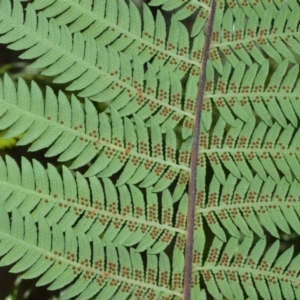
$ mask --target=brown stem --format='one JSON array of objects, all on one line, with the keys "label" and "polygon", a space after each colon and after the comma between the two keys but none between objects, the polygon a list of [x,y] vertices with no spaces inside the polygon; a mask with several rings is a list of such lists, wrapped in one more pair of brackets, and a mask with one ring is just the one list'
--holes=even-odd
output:
[{"label": "brown stem", "polygon": [[185,300],[191,300],[191,291],[193,260],[193,251],[194,229],[195,206],[196,200],[196,186],[197,166],[198,154],[200,149],[199,144],[200,136],[200,132],[201,114],[205,88],[206,80],[206,71],[207,61],[209,57],[209,53],[212,35],[213,26],[216,7],[216,0],[211,0],[211,9],[209,19],[208,19],[206,35],[202,61],[200,79],[198,90],[196,110],[194,129],[193,133],[194,137],[192,148],[190,165],[191,173],[190,171],[189,190],[189,200],[187,220],[187,238],[185,254],[184,289],[183,295]]}]

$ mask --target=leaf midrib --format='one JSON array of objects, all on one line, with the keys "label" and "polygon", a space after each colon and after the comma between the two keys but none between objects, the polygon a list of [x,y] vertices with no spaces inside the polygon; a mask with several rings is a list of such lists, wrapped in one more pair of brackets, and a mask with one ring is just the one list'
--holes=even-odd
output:
[{"label": "leaf midrib", "polygon": [[[294,202],[284,202],[274,201],[274,200],[266,202],[265,199],[261,202],[255,201],[255,203],[239,203],[241,204],[236,203],[228,204],[229,205],[221,204],[217,205],[219,206],[214,206],[206,208],[203,208],[196,210],[196,214],[205,214],[210,212],[214,212],[223,210],[227,211],[231,209],[242,208],[246,208],[251,207],[255,209],[255,212],[261,207],[267,208],[271,210],[273,210],[273,208],[268,208],[269,205],[276,205],[276,207],[283,207],[287,209],[286,207],[289,206],[293,207],[299,205],[300,207],[300,203]],[[246,219],[248,218],[243,217]],[[260,198],[259,195],[258,198]]]},{"label": "leaf midrib", "polygon": [[[275,38],[283,38],[282,42],[286,43],[288,42],[284,40],[285,37],[290,36],[299,36],[300,38],[300,32],[294,32],[290,31],[290,32],[262,35],[258,35],[252,38],[253,37],[248,37],[248,36],[243,39],[236,40],[230,41],[225,41],[220,43],[212,42],[212,44],[211,48],[220,48],[226,46],[233,46],[238,44],[242,44],[252,42],[257,42],[258,38],[268,39],[267,40],[277,37]],[[274,43],[269,41],[271,45],[276,44],[276,42]],[[298,40],[297,41],[299,44]],[[258,44],[261,46],[259,43]]]},{"label": "leaf midrib", "polygon": [[[251,276],[258,275],[262,275],[267,279],[268,276],[272,276],[271,277],[275,276],[279,281],[284,282],[286,281],[284,280],[293,281],[299,284],[299,278],[295,277],[290,277],[285,275],[270,271],[264,271],[258,268],[261,266],[259,265],[255,268],[257,269],[251,269],[253,268],[243,266],[239,267],[234,267],[230,266],[226,267],[222,266],[217,266],[207,265],[209,266],[198,267],[194,267],[193,271],[211,271],[215,273],[219,271],[225,271],[228,275],[231,271],[237,273],[241,278],[241,275],[246,273],[250,273],[254,274]],[[251,279],[251,284],[252,282],[252,277]]]}]

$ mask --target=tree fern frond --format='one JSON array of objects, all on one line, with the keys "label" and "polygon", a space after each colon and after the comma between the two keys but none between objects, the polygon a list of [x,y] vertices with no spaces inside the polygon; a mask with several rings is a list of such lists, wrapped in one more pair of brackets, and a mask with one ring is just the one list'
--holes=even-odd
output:
[{"label": "tree fern frond", "polygon": [[[157,90],[152,87],[157,86],[156,71],[150,67],[144,80],[144,74],[138,71],[143,70],[143,65],[139,58],[135,58],[133,65],[135,69],[133,70],[129,60],[125,55],[117,53],[112,47],[106,48],[95,42],[91,37],[85,41],[80,33],[75,33],[73,41],[71,33],[67,27],[59,27],[55,20],[47,21],[41,12],[37,17],[32,7],[28,4],[26,20],[23,24],[23,11],[18,0],[16,0],[12,10],[9,0],[1,1],[0,20],[0,30],[3,34],[0,38],[0,43],[10,43],[9,47],[15,50],[27,50],[20,57],[25,58],[37,58],[32,66],[45,69],[42,73],[49,76],[57,76],[53,81],[57,83],[64,83],[71,82],[67,89],[73,91],[82,91],[77,95],[99,102],[107,102],[118,96],[118,101],[112,105],[124,115],[139,114],[143,120],[156,112],[157,123],[165,125],[161,127],[165,130],[166,126],[175,127],[184,116],[192,123],[194,115],[183,110],[181,102],[181,92],[176,85],[181,85],[179,77],[174,74],[165,82],[160,81]],[[165,93],[170,90],[170,97],[165,97]],[[18,24],[13,30],[10,24]],[[198,72],[191,72],[194,77]],[[162,78],[169,77],[165,73]],[[114,63],[107,64],[108,60]],[[13,21],[17,17],[17,23]],[[161,69],[160,74],[165,72]]]},{"label": "tree fern frond", "polygon": [[272,126],[272,119],[275,119],[282,127],[287,128],[289,123],[297,129],[298,123],[298,119],[300,115],[298,102],[299,96],[298,96],[300,85],[298,78],[299,66],[296,65],[288,69],[288,60],[283,60],[269,77],[270,71],[269,63],[265,60],[260,67],[256,64],[252,64],[248,69],[242,61],[233,69],[229,63],[224,64],[223,73],[219,78],[218,82],[214,84],[215,75],[212,67],[210,64],[206,91],[204,109],[204,125],[207,130],[211,127],[212,121],[212,108],[213,102],[221,115],[228,124],[234,127],[236,117],[240,118],[243,122],[247,122],[251,116],[256,115],[264,121],[268,126]]},{"label": "tree fern frond", "polygon": [[[63,229],[72,226],[75,233],[85,233],[89,240],[94,236],[102,236],[103,241],[111,241],[116,245],[122,244],[127,247],[137,245],[136,251],[143,251],[147,248],[149,253],[158,253],[165,249],[178,233],[185,234],[184,225],[182,221],[183,207],[178,211],[177,221],[173,224],[173,200],[169,191],[165,190],[159,197],[148,189],[146,191],[146,201],[141,191],[134,186],[124,186],[116,188],[109,179],[103,179],[102,183],[96,177],[91,177],[87,180],[79,172],[74,176],[67,168],[63,166],[62,178],[52,165],[48,165],[48,174],[40,164],[35,160],[32,165],[25,159],[22,160],[22,167],[21,172],[13,159],[7,157],[6,162],[0,159],[1,171],[0,177],[1,193],[0,201],[4,209],[9,212],[16,208],[22,216],[30,213],[34,221],[38,221],[39,217],[44,217],[50,226],[57,224]],[[181,201],[186,202],[186,194]],[[157,215],[160,206],[160,216]],[[117,201],[122,198],[118,206]]]},{"label": "tree fern frond", "polygon": [[[118,181],[118,185],[126,183],[138,183],[145,188],[153,186],[157,192],[163,190],[176,180],[181,171],[187,176],[189,169],[188,164],[189,154],[185,159],[184,164],[176,158],[176,138],[174,132],[170,129],[166,131],[165,138],[166,142],[163,146],[162,134],[157,123],[153,119],[150,128],[150,137],[142,119],[135,117],[136,127],[128,118],[123,122],[118,113],[111,108],[111,124],[108,115],[102,113],[99,117],[94,107],[87,99],[84,110],[77,99],[73,96],[70,104],[63,92],[57,98],[51,89],[47,88],[45,103],[41,92],[34,82],[30,91],[24,82],[20,80],[16,91],[11,80],[7,75],[0,85],[2,115],[0,119],[0,129],[8,129],[4,137],[8,138],[23,134],[22,138],[18,141],[18,145],[25,145],[31,143],[29,151],[35,151],[45,148],[49,148],[45,155],[49,157],[59,155],[58,161],[66,161],[73,160],[71,168],[78,168],[90,162],[96,158],[91,164],[85,175],[92,176],[108,177],[124,168]],[[179,177],[180,185],[185,189],[187,181],[183,183]],[[31,99],[37,101],[30,106]]]},{"label": "tree fern frond", "polygon": [[250,118],[245,124],[239,120],[236,121],[233,127],[226,128],[226,123],[221,116],[215,126],[210,144],[207,149],[204,149],[200,152],[208,158],[220,182],[224,184],[224,173],[226,169],[237,178],[245,177],[250,183],[253,179],[252,170],[254,170],[262,180],[266,180],[267,175],[271,176],[275,182],[279,182],[281,173],[285,177],[288,182],[292,182],[294,177],[299,180],[299,160],[298,156],[299,146],[299,137],[300,131],[291,125],[284,129],[276,122],[268,128],[265,123],[261,121],[256,123],[255,117]]},{"label": "tree fern frond", "polygon": [[244,238],[243,242],[238,246],[238,239],[232,238],[225,245],[217,238],[215,238],[209,252],[204,266],[195,267],[195,271],[198,270],[207,283],[209,293],[216,299],[222,295],[229,299],[245,299],[244,292],[250,299],[257,299],[259,295],[265,299],[289,299],[289,297],[299,297],[298,287],[299,283],[297,276],[299,272],[299,265],[295,265],[299,262],[299,255],[293,258],[293,248],[290,248],[278,256],[280,242],[275,242],[266,252],[266,242],[264,239],[258,240],[250,252],[250,248],[253,242],[253,236]]},{"label": "tree fern frond", "polygon": [[124,0],[114,1],[75,1],[71,0],[65,1],[60,0],[56,1],[50,0],[35,0],[33,6],[35,10],[42,10],[43,14],[48,18],[55,18],[59,26],[68,25],[71,33],[81,32],[84,38],[94,37],[96,42],[113,47],[118,52],[122,52],[130,58],[136,55],[140,58],[143,63],[147,62],[153,58],[153,65],[157,71],[159,66],[163,65],[169,70],[175,73],[178,77],[182,78],[191,67],[200,68],[198,54],[201,50],[201,46],[195,42],[190,55],[189,39],[188,34],[184,26],[173,17],[171,25],[168,34],[168,40],[166,36],[167,32],[164,18],[159,11],[155,21],[147,5],[143,5],[143,17],[142,19],[136,6],[132,2],[128,7]]},{"label": "tree fern frond", "polygon": [[264,182],[256,175],[250,184],[244,177],[240,180],[230,174],[222,186],[215,175],[211,182],[208,197],[208,201],[203,208],[199,205],[197,213],[202,215],[205,218],[214,234],[224,241],[226,240],[224,231],[220,225],[222,224],[227,230],[230,235],[239,238],[241,232],[248,237],[252,231],[262,238],[265,234],[263,228],[275,237],[279,237],[278,228],[283,232],[287,234],[291,234],[291,228],[300,235],[299,204],[296,199],[299,199],[299,181],[293,180],[290,184],[284,177],[276,184],[272,178],[270,177]]},{"label": "tree fern frond", "polygon": [[[22,78],[16,83],[6,74],[0,81],[0,137],[16,139],[16,146],[27,145],[26,149],[45,152],[44,165],[35,160],[11,158],[6,151],[0,157],[0,266],[13,265],[11,272],[22,273],[22,279],[37,278],[37,286],[48,285],[50,290],[61,290],[60,299],[132,300],[273,299],[299,299],[299,255],[287,245],[297,240],[300,233],[300,200],[299,59],[299,1],[264,0],[258,1],[232,0],[51,0],[0,0],[0,42],[10,49],[22,52],[20,59],[31,59],[33,67],[40,68],[43,75],[49,76],[64,89],[77,94],[68,94],[45,87],[45,93],[33,80],[29,88]],[[51,157],[58,165],[47,164],[47,157]]]},{"label": "tree fern frond", "polygon": [[278,0],[270,1],[265,0],[258,2],[248,3],[241,0],[234,0],[232,1],[228,1],[228,5],[234,14],[234,15],[238,14],[238,13],[241,7],[248,18],[251,14],[253,10],[254,10],[259,17],[262,18],[266,9],[270,7],[276,12],[278,12],[281,8],[287,4],[291,8],[296,7],[294,6],[298,4],[296,0],[286,1],[288,2]]},{"label": "tree fern frond", "polygon": [[54,225],[50,227],[48,223],[43,217],[39,217],[39,221],[36,225],[32,216],[26,213],[24,217],[15,207],[12,212],[13,216],[11,223],[6,211],[0,205],[0,212],[3,225],[0,232],[1,240],[1,265],[8,265],[17,261],[17,263],[12,271],[24,271],[22,278],[32,278],[42,275],[38,281],[37,285],[50,284],[49,289],[55,289],[62,288],[75,281],[62,297],[62,299],[69,299],[77,295],[81,299],[88,299],[94,295],[99,299],[107,296],[112,297],[120,288],[120,293],[133,299],[139,299],[142,295],[149,294],[158,297],[162,293],[169,299],[176,297],[181,297],[181,294],[170,289],[169,277],[171,273],[169,259],[163,252],[158,257],[148,254],[148,263],[145,269],[139,253],[135,252],[130,253],[122,246],[115,246],[107,241],[103,243],[100,238],[94,237],[91,244],[84,233],[76,233],[69,227],[65,228],[64,233],[59,225]]},{"label": "tree fern frond", "polygon": [[162,9],[167,11],[171,11],[176,10],[174,14],[178,20],[183,20],[189,17],[194,14],[197,14],[197,19],[196,17],[192,29],[191,36],[195,36],[199,34],[200,31],[203,27],[206,21],[207,21],[210,2],[210,0],[198,1],[200,0],[151,0],[149,5],[153,6],[157,6],[162,5]]},{"label": "tree fern frond", "polygon": [[293,63],[296,63],[296,57],[299,53],[300,45],[298,39],[297,26],[299,18],[299,4],[293,1],[283,4],[282,2],[277,10],[275,2],[266,2],[266,7],[260,1],[252,5],[256,8],[246,8],[241,3],[241,8],[232,1],[228,10],[224,13],[224,18],[215,23],[214,32],[214,37],[210,57],[213,64],[219,72],[222,72],[220,62],[220,56],[219,49],[226,58],[226,59],[235,68],[240,60],[250,67],[253,60],[259,64],[263,64],[265,60],[264,53],[279,63],[284,59],[286,59]]},{"label": "tree fern frond", "polygon": [[[37,10],[42,9],[44,15],[49,18],[54,17],[57,22],[60,26],[67,25],[72,22],[68,27],[71,33],[82,32],[83,39],[95,38],[96,42],[102,45],[109,45],[117,51],[121,51],[131,59],[135,56],[139,57],[143,63],[148,61],[154,57],[153,65],[157,71],[162,64],[170,71],[175,73],[179,78],[183,77],[191,67],[198,70],[200,66],[198,63],[202,45],[195,42],[190,52],[188,33],[184,26],[174,18],[168,34],[168,40],[166,37],[166,25],[163,17],[159,12],[155,22],[148,6],[145,5],[143,11],[144,17],[142,22],[140,14],[133,3],[128,7],[124,0],[116,1],[98,1],[93,4],[89,4],[84,1],[77,3],[71,0],[67,1],[43,1],[36,0],[32,6]],[[33,9],[29,4],[28,9]]]}]

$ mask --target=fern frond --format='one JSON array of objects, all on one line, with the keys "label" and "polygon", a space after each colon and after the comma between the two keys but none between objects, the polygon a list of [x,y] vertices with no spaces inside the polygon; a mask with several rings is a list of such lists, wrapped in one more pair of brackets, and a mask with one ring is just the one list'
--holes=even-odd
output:
[{"label": "fern frond", "polygon": [[2,266],[16,263],[11,272],[24,272],[21,278],[34,278],[41,275],[36,285],[43,285],[50,284],[49,289],[57,289],[65,287],[75,280],[62,296],[61,299],[69,299],[76,296],[78,300],[89,299],[94,296],[98,299],[107,299],[113,296],[117,292],[125,298],[129,296],[133,299],[139,299],[143,296],[156,298],[163,296],[167,299],[181,298],[181,294],[170,289],[169,277],[171,273],[169,258],[163,252],[158,256],[147,254],[147,265],[144,269],[141,255],[134,251],[129,252],[124,246],[115,246],[107,241],[103,243],[100,238],[94,237],[91,243],[84,234],[73,231],[70,227],[64,228],[64,233],[60,226],[55,224],[51,227],[43,217],[39,217],[37,225],[32,216],[28,213],[23,217],[19,210],[13,208],[11,223],[6,211],[0,204],[1,226],[0,234],[1,240],[0,253],[2,257],[0,262]]},{"label": "fern frond", "polygon": [[[174,74],[170,75],[162,67],[158,75],[167,80],[158,82],[156,71],[150,65],[145,77],[141,60],[136,56],[132,66],[126,55],[118,54],[112,47],[106,48],[98,43],[91,37],[85,42],[81,33],[75,33],[73,40],[70,30],[64,26],[60,28],[55,20],[48,22],[42,13],[37,16],[31,5],[27,5],[27,13],[25,22],[23,24],[23,10],[19,0],[15,0],[13,10],[9,0],[5,0],[1,2],[0,15],[0,34],[1,32],[0,43],[9,43],[9,48],[16,50],[27,50],[20,57],[27,59],[37,58],[31,66],[39,68],[46,68],[42,73],[49,76],[57,76],[53,81],[57,83],[72,83],[66,88],[71,91],[80,91],[78,95],[82,97],[87,97],[91,100],[99,102],[106,102],[118,98],[111,106],[120,111],[122,116],[136,114],[145,119],[155,114],[155,121],[161,124],[163,131],[167,126],[174,127],[185,117],[192,125],[194,116],[183,108],[180,100],[182,96],[180,78]],[[192,76],[197,76],[199,72],[191,72]]]},{"label": "fern frond", "polygon": [[[22,51],[21,58],[33,60],[33,65],[75,94],[69,96],[46,87],[45,96],[34,81],[29,88],[21,78],[16,85],[6,74],[0,81],[0,131],[5,131],[4,139],[18,137],[17,145],[28,145],[30,151],[45,150],[46,155],[66,164],[60,168],[49,164],[45,167],[35,160],[20,159],[20,166],[8,155],[0,159],[0,266],[13,264],[12,272],[23,273],[22,278],[38,278],[38,285],[50,285],[49,289],[64,289],[61,299],[135,300],[200,299],[299,299],[299,255],[279,243],[280,236],[300,234],[300,196],[299,63],[299,1],[191,0],[150,0],[150,5],[158,7],[153,14],[148,3],[141,5],[141,13],[131,0],[0,0],[0,42],[13,50]],[[268,236],[277,241],[271,245]],[[84,168],[84,174],[79,173],[77,168]]]},{"label": "fern frond", "polygon": [[[173,225],[173,200],[169,191],[165,190],[160,197],[147,189],[145,198],[142,191],[133,185],[116,188],[109,178],[100,180],[92,176],[87,180],[78,172],[75,177],[69,169],[63,167],[62,178],[52,165],[48,164],[48,172],[46,172],[41,164],[34,160],[32,166],[27,159],[22,159],[22,167],[21,171],[14,160],[7,156],[6,163],[0,158],[1,171],[0,176],[0,184],[1,188],[0,203],[7,212],[11,212],[14,208],[18,208],[19,213],[23,216],[30,213],[34,221],[38,221],[39,217],[44,217],[50,226],[58,225],[63,229],[72,226],[75,233],[84,233],[89,240],[96,236],[100,236],[105,241],[110,241],[115,245],[123,245],[129,247],[136,245],[136,251],[143,251],[147,248],[149,253],[158,253],[166,248],[177,234],[185,235],[184,226],[182,222],[183,207],[177,213],[177,220]],[[180,202],[186,202],[185,194]],[[160,216],[157,215],[160,209]]]},{"label": "fern frond", "polygon": [[223,185],[220,184],[215,174],[210,184],[208,196],[208,202],[204,204],[198,203],[197,213],[204,217],[213,233],[220,239],[226,241],[226,236],[222,227],[226,228],[229,234],[239,239],[241,233],[247,236],[254,232],[263,239],[265,235],[264,229],[277,238],[279,237],[278,229],[287,234],[291,234],[291,228],[300,235],[300,223],[299,216],[300,210],[298,201],[300,193],[300,189],[299,182],[295,179],[290,183],[283,177],[277,184],[270,176],[264,181],[256,175],[250,183],[244,178],[240,180],[230,174]]},{"label": "fern frond", "polygon": [[275,1],[266,1],[266,3],[259,1],[252,4],[253,8],[247,3],[248,8],[240,2],[238,6],[234,1],[230,1],[229,7],[226,11],[223,18],[216,19],[214,26],[213,41],[210,56],[212,63],[217,70],[222,74],[222,68],[221,57],[219,51],[225,56],[227,61],[235,68],[241,60],[250,67],[253,60],[259,64],[263,64],[265,60],[264,52],[269,57],[280,63],[284,58],[296,64],[296,58],[299,53],[300,45],[298,35],[299,5],[296,1],[280,2],[278,9]]},{"label": "fern frond", "polygon": [[235,13],[236,15],[241,7],[242,9],[248,17],[251,15],[252,10],[256,10],[255,11],[259,16],[261,19],[267,7],[271,7],[276,11],[277,11],[281,8],[287,4],[292,8],[293,7],[297,4],[297,0],[292,0],[287,2],[278,0],[272,1],[264,0],[256,2],[246,2],[242,0],[227,0],[228,5],[230,9]]},{"label": "fern frond", "polygon": [[24,81],[20,80],[16,91],[13,83],[9,77],[5,76],[4,81],[0,83],[1,110],[0,123],[0,129],[9,129],[3,138],[8,138],[23,134],[22,138],[18,141],[18,145],[25,145],[32,143],[28,150],[33,151],[49,148],[45,155],[50,157],[59,155],[58,160],[63,162],[73,160],[70,168],[75,169],[87,164],[95,158],[84,176],[93,176],[108,177],[123,169],[118,180],[118,186],[127,182],[133,184],[139,183],[143,187],[149,187],[153,186],[155,191],[161,191],[167,188],[172,182],[176,181],[179,174],[177,191],[181,186],[180,193],[176,192],[176,201],[180,198],[185,189],[188,179],[189,166],[188,168],[189,156],[182,150],[183,154],[176,158],[176,137],[173,130],[167,128],[164,144],[162,138],[162,134],[157,123],[153,119],[150,128],[150,136],[141,118],[135,117],[135,126],[128,118],[123,122],[118,113],[111,109],[111,124],[107,114],[103,113],[99,115],[93,105],[86,99],[84,110],[79,101],[73,96],[70,104],[63,92],[57,98],[51,89],[47,88],[45,103],[40,89],[33,83],[30,92]]},{"label": "fern frond", "polygon": [[298,102],[299,98],[300,82],[298,78],[299,66],[295,65],[288,69],[288,61],[285,60],[280,63],[273,73],[268,61],[264,59],[264,63],[260,67],[256,64],[252,64],[248,69],[242,61],[233,69],[229,63],[224,64],[223,73],[218,79],[217,83],[213,84],[216,76],[211,64],[209,64],[208,79],[206,86],[206,96],[203,111],[204,116],[203,120],[206,130],[210,129],[212,122],[212,105],[214,104],[225,121],[232,126],[235,126],[235,119],[238,118],[245,122],[247,122],[251,116],[255,115],[262,119],[268,126],[272,126],[273,118],[284,128],[288,128],[289,124],[297,128],[300,115]]},{"label": "fern frond", "polygon": [[[226,123],[221,117],[215,128],[212,138],[212,142],[213,146],[211,150],[202,150],[201,157],[207,156],[215,173],[214,179],[211,183],[208,198],[208,203],[204,203],[203,200],[199,199],[200,211],[205,217],[210,225],[212,231],[222,240],[226,239],[224,231],[219,225],[217,219],[223,224],[231,235],[239,237],[239,230],[248,236],[249,230],[248,226],[263,238],[264,233],[261,227],[262,225],[275,236],[279,236],[272,220],[267,224],[270,217],[265,217],[262,213],[266,213],[264,200],[274,202],[264,196],[259,197],[259,187],[264,182],[270,189],[270,182],[274,188],[275,183],[280,184],[280,178],[279,173],[283,173],[286,179],[283,179],[286,185],[292,184],[294,176],[298,179],[299,175],[297,149],[298,137],[290,144],[290,139],[294,133],[292,127],[283,131],[280,135],[280,126],[275,123],[273,127],[267,132],[266,127],[262,122],[254,129],[255,122],[254,118],[244,126],[242,131],[242,122],[237,122],[236,127],[232,127],[227,134],[222,145],[222,139]],[[289,232],[289,228],[284,225],[288,210],[285,209],[284,218],[279,211],[277,218],[283,221],[277,225],[285,232]],[[258,206],[253,209],[250,199],[254,194],[258,195],[252,199]],[[201,198],[205,197],[205,188],[201,187],[200,192]],[[285,145],[291,145],[285,151],[281,147],[284,140]],[[232,174],[226,179],[224,167]],[[260,216],[260,222],[256,221],[255,213]],[[236,186],[237,178],[241,178],[240,183]],[[254,169],[257,175],[253,178],[252,173]],[[230,150],[231,146],[235,149],[233,154]],[[250,201],[249,204],[242,204],[244,201]],[[228,204],[233,206],[227,209],[225,208]],[[217,208],[217,214],[212,207]],[[248,196],[245,195],[248,189]],[[294,174],[290,173],[293,169]],[[207,212],[205,207],[208,205]],[[220,184],[223,184],[222,190]]]},{"label": "fern frond", "polygon": [[205,264],[194,268],[199,272],[207,284],[207,288],[210,294],[216,299],[220,299],[220,297],[225,297],[228,299],[245,299],[244,292],[251,299],[258,299],[260,295],[264,299],[293,299],[294,296],[299,297],[299,279],[297,275],[299,272],[299,262],[300,256],[298,255],[293,258],[294,251],[292,247],[285,251],[279,255],[280,244],[277,240],[270,248],[266,250],[266,239],[260,239],[250,251],[253,241],[253,236],[244,238],[242,243],[238,246],[238,239],[232,238],[225,244],[217,238],[214,239],[209,251]]},{"label": "fern frond", "polygon": [[41,10],[47,18],[55,18],[59,26],[67,25],[71,33],[81,32],[84,38],[94,37],[96,42],[113,47],[118,52],[122,52],[126,55],[131,58],[136,55],[140,58],[142,62],[147,62],[153,58],[152,66],[158,71],[160,65],[164,65],[169,71],[173,72],[181,79],[191,67],[200,68],[199,57],[202,45],[195,42],[193,48],[190,50],[188,33],[185,27],[173,16],[167,39],[167,33],[165,21],[159,10],[155,21],[149,8],[145,3],[143,6],[143,17],[142,19],[136,6],[131,2],[128,8],[124,0],[114,1],[87,1],[59,0],[55,1],[51,0],[35,0],[33,6],[35,10]]},{"label": "fern frond", "polygon": [[217,122],[213,131],[213,135],[208,148],[201,151],[201,155],[205,155],[209,160],[220,182],[224,184],[225,173],[225,169],[238,178],[244,177],[249,182],[253,181],[252,171],[255,171],[261,179],[265,181],[269,175],[277,184],[280,180],[280,173],[285,177],[288,182],[292,182],[294,177],[300,180],[299,168],[300,164],[299,159],[299,136],[300,132],[298,128],[296,129],[290,124],[284,129],[276,122],[269,128],[263,121],[257,122],[253,116],[245,123],[237,119],[233,127],[226,128],[226,122],[221,116]]},{"label": "fern frond", "polygon": [[[202,0],[204,1],[196,0],[151,0],[149,5],[153,6],[157,6],[162,5],[162,9],[167,11],[171,11],[175,10],[174,16],[179,20],[183,20],[189,17],[194,14],[198,15],[197,16],[193,24],[191,35],[192,37],[197,36],[203,27],[207,20],[210,7],[210,0]],[[220,1],[222,6],[224,4]]]}]

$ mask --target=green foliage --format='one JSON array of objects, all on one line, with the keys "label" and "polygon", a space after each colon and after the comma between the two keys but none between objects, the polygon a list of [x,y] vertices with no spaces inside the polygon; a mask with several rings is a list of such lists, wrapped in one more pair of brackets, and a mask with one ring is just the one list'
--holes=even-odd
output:
[{"label": "green foliage", "polygon": [[[300,142],[299,67],[300,41],[299,37],[300,5],[296,0],[280,1],[218,0],[212,36],[207,35],[206,27],[211,9],[209,0],[152,0],[139,10],[133,2],[122,0],[38,0],[32,1],[0,0],[0,42],[12,50],[21,51],[20,59],[32,60],[31,67],[52,79],[62,91],[57,92],[51,87],[43,88],[33,81],[28,85],[21,77],[16,83],[7,73],[0,79],[0,148],[4,140],[16,142],[16,146],[27,146],[29,152],[45,151],[45,160],[20,158],[20,165],[9,155],[0,158],[0,266],[13,265],[10,272],[19,273],[23,279],[38,278],[37,286],[48,285],[49,290],[63,290],[60,299],[182,299],[185,263],[189,197],[188,186],[191,167],[197,167],[197,192],[194,237],[192,281],[189,285],[192,299],[299,299],[299,255],[292,247],[284,249],[282,236],[300,235]],[[201,131],[197,166],[190,166],[193,132],[204,45],[206,39],[212,39],[206,70],[205,100],[202,106]],[[165,16],[171,12],[170,20]]]}]

